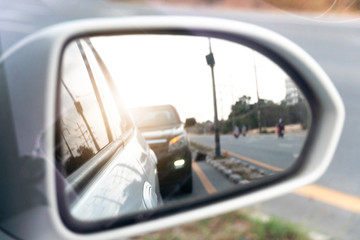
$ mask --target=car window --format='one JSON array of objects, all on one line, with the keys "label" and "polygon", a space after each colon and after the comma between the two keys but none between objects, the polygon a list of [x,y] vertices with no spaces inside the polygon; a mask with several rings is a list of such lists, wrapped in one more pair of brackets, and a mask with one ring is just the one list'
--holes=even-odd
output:
[{"label": "car window", "polygon": [[122,131],[123,133],[122,126],[123,125],[122,121],[127,121],[121,118],[118,106],[116,104],[108,85],[106,83],[105,77],[102,72],[91,50],[84,40],[80,40],[83,49],[86,54],[88,62],[90,66],[96,82],[99,87],[99,91],[104,103],[104,108],[106,113],[109,117],[110,121],[109,122],[110,127],[115,136],[116,139],[121,137]]},{"label": "car window", "polygon": [[132,109],[132,113],[135,121],[138,127],[141,128],[152,127],[168,125],[176,124],[180,123],[179,117],[172,107],[167,106],[165,107],[160,107],[154,108],[150,107],[146,108],[142,108]]},{"label": "car window", "polygon": [[62,128],[61,132],[62,142],[62,163],[68,176],[108,144],[111,140],[107,133],[103,115],[96,97],[94,88],[97,88],[91,81],[83,59],[76,43],[72,43],[66,50],[64,56],[66,60],[62,70],[62,77],[60,85],[60,93],[62,101],[61,112],[61,120]]}]

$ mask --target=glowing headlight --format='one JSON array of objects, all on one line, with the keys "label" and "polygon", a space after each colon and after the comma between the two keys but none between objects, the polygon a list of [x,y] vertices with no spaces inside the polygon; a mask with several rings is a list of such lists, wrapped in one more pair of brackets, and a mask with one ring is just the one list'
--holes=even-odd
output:
[{"label": "glowing headlight", "polygon": [[187,141],[185,135],[180,135],[178,136],[177,136],[173,138],[169,141],[169,146],[168,151],[173,151],[186,146],[187,145]]},{"label": "glowing headlight", "polygon": [[174,167],[176,168],[180,168],[184,166],[185,162],[185,160],[184,159],[180,159],[175,161],[174,162]]}]

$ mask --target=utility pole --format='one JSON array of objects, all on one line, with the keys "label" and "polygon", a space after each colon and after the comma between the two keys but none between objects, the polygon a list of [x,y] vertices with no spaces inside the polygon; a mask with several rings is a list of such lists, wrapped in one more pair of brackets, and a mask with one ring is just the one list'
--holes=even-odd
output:
[{"label": "utility pole", "polygon": [[61,80],[62,83],[66,90],[70,96],[74,104],[77,111],[81,116],[88,130],[92,140],[95,146],[97,151],[101,150],[94,136],[92,131],[91,131],[89,123],[88,123],[86,118],[83,112],[83,109],[81,104],[78,100],[77,102],[76,100],[72,94],[63,80]]},{"label": "utility pole", "polygon": [[78,122],[77,124],[79,131],[80,129],[81,134],[80,138],[82,136],[84,138],[85,142],[88,147],[89,148],[90,148],[89,144],[84,132],[83,131],[80,125],[79,124]]},{"label": "utility pole", "polygon": [[220,95],[220,100],[219,98],[220,102],[221,117],[221,121],[225,120],[224,119],[223,106],[223,97],[222,99],[223,93],[223,89],[225,86],[226,85],[222,85],[221,84],[219,93]]},{"label": "utility pole", "polygon": [[257,101],[258,99],[257,104],[257,108],[258,124],[259,134],[261,134],[261,115],[260,104],[260,100],[258,86],[257,71],[255,55],[255,51],[253,49],[254,63],[254,69],[256,85]]},{"label": "utility pole", "polygon": [[[69,135],[69,131],[66,127],[64,130],[61,130],[61,135],[69,152],[71,156],[71,159],[74,159],[74,156],[68,143],[64,135],[64,131],[67,131]],[[61,118],[62,125],[65,126],[65,125],[62,119]]]},{"label": "utility pole", "polygon": [[209,49],[210,53],[207,55],[206,56],[207,64],[210,66],[211,70],[212,79],[213,93],[214,114],[214,120],[215,140],[215,155],[216,157],[220,157],[221,155],[220,145],[219,128],[218,117],[217,108],[216,91],[215,82],[214,71],[215,61],[214,56],[212,52],[211,45],[211,41],[209,37]]},{"label": "utility pole", "polygon": [[232,109],[232,127],[234,131],[235,125],[235,109],[236,101],[234,101],[234,93],[233,88],[234,90],[233,81],[231,81],[231,96],[232,102],[235,102],[231,109]]}]

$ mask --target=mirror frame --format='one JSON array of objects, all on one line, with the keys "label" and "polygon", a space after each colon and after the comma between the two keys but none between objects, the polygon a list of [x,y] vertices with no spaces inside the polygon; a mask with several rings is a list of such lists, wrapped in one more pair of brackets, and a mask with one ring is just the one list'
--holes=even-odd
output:
[{"label": "mirror frame", "polygon": [[[73,231],[81,233],[90,233],[110,229],[132,225],[140,222],[152,220],[190,210],[222,201],[242,196],[242,195],[255,192],[258,188],[264,188],[279,182],[284,181],[298,172],[306,162],[307,150],[311,145],[314,138],[319,123],[317,120],[319,117],[318,101],[314,93],[308,85],[303,81],[300,73],[290,64],[280,56],[270,49],[260,43],[254,41],[246,36],[239,36],[232,33],[186,26],[182,29],[170,28],[138,29],[103,33],[100,35],[96,33],[92,33],[84,35],[78,35],[68,40],[67,43],[77,39],[99,36],[103,37],[117,35],[170,35],[210,37],[230,41],[250,48],[262,54],[280,66],[283,70],[293,80],[304,95],[307,101],[313,103],[315,107],[310,107],[311,119],[311,125],[298,158],[290,168],[283,172],[278,173],[260,180],[226,191],[202,197],[188,199],[180,202],[182,204],[176,203],[168,204],[155,209],[123,216],[116,219],[101,219],[94,222],[85,222],[75,219],[70,213],[68,207],[64,204],[60,204],[66,202],[66,198],[64,192],[63,182],[58,180],[58,199],[60,210],[60,214],[67,227]],[[67,45],[65,44],[62,53],[62,55]],[[58,100],[58,109],[59,107],[59,98]],[[61,70],[61,62],[59,68]]]},{"label": "mirror frame", "polygon": [[[58,108],[54,108],[57,104],[59,71],[64,47],[71,41],[78,38],[102,35],[133,33],[172,33],[208,35],[225,39],[248,46],[263,54],[281,66],[296,83],[310,104],[312,117],[312,122],[307,139],[298,160],[298,164],[284,174],[277,175],[263,183],[250,184],[238,191],[216,194],[210,199],[185,204],[181,207],[167,206],[158,210],[145,212],[115,220],[107,220],[94,223],[87,223],[74,221],[63,204],[63,196],[56,191],[61,188],[61,176],[57,172],[54,164],[55,128],[45,132],[46,161],[44,182],[45,186],[44,193],[47,198],[49,207],[43,212],[43,218],[48,219],[50,227],[62,238],[81,238],[85,236],[95,239],[109,239],[117,236],[124,238],[147,232],[153,231],[229,211],[280,195],[312,182],[319,178],[326,169],[336,148],[341,132],[344,120],[344,108],[340,97],[327,75],[311,57],[290,41],[272,32],[250,24],[220,19],[196,17],[144,17],[100,19],[84,20],[65,23],[42,30],[24,39],[2,56],[1,61],[21,59],[20,63],[25,63],[33,59],[34,55],[33,49],[42,49],[47,52],[33,64],[46,69],[43,81],[46,91],[42,96],[46,100],[36,104],[44,109],[44,121],[31,123],[37,127],[33,129],[46,129],[53,125],[56,120]],[[25,77],[18,82],[30,79]],[[103,232],[101,230],[112,230]]]}]

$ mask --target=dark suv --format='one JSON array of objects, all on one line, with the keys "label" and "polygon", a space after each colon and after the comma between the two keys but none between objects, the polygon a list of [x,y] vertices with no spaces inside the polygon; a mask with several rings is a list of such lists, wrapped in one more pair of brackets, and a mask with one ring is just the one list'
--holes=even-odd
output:
[{"label": "dark suv", "polygon": [[138,128],[142,133],[150,147],[155,153],[158,159],[157,168],[159,172],[160,191],[164,194],[174,193],[176,191],[175,184],[180,187],[181,192],[190,193],[192,192],[192,177],[191,152],[189,148],[189,141],[185,129],[195,124],[195,119],[191,118],[187,119],[185,124],[182,123],[176,110],[172,105],[163,105],[159,106],[140,107],[130,110]]}]

